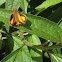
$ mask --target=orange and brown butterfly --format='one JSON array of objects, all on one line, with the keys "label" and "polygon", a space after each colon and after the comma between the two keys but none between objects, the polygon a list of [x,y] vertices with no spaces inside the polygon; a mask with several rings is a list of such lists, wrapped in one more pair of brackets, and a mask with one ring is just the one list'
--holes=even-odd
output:
[{"label": "orange and brown butterfly", "polygon": [[25,24],[27,19],[27,17],[23,14],[19,12],[15,9],[13,9],[13,13],[11,14],[10,23],[12,26],[17,25]]}]

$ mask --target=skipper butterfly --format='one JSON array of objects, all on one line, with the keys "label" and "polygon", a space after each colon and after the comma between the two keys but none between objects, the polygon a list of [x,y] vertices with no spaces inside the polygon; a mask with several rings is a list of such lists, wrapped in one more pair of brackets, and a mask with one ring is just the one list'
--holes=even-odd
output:
[{"label": "skipper butterfly", "polygon": [[11,14],[10,23],[12,26],[17,25],[25,24],[27,19],[25,15],[19,12],[15,9],[13,9],[13,13]]}]

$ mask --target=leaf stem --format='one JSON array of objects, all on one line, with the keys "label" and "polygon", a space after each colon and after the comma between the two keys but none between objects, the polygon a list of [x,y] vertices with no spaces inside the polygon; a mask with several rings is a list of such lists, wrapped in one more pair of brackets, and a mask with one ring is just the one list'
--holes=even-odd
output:
[{"label": "leaf stem", "polygon": [[42,49],[43,51],[53,49],[58,48],[62,48],[62,44],[55,45],[49,46],[45,46],[45,47],[41,45],[34,45],[26,41],[24,41],[25,45],[35,48]]},{"label": "leaf stem", "polygon": [[40,49],[44,50],[48,50],[58,48],[62,48],[62,44],[58,44],[58,45],[47,46],[43,47],[41,46],[36,45],[38,46],[34,46],[32,47]]}]

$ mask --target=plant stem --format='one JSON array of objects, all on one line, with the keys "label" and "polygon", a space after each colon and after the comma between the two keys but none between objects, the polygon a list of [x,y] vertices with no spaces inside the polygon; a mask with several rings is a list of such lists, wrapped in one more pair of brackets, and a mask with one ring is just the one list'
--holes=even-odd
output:
[{"label": "plant stem", "polygon": [[49,46],[45,46],[45,47],[41,45],[34,45],[26,41],[24,41],[25,45],[35,48],[36,48],[44,50],[48,50],[58,48],[62,48],[62,44],[55,45]]},{"label": "plant stem", "polygon": [[58,45],[46,46],[44,47],[40,46],[36,45],[38,46],[33,46],[33,48],[36,48],[44,50],[48,50],[58,48],[62,48],[62,44],[58,44]]},{"label": "plant stem", "polygon": [[47,40],[47,41],[41,44],[41,46],[44,46],[50,42],[50,40]]}]

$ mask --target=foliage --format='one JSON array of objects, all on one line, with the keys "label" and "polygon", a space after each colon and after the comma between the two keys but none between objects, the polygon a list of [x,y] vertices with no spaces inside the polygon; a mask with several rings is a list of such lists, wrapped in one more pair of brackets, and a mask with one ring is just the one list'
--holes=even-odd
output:
[{"label": "foliage", "polygon": [[[62,60],[62,49],[61,51],[62,45],[62,0],[45,0],[47,1],[41,0],[43,1],[39,0],[40,1],[34,0],[2,0],[4,1],[0,0],[0,61],[3,62],[61,62]],[[13,13],[13,9],[15,8],[20,12],[25,14],[27,18],[27,20],[25,24],[24,25],[12,26],[9,24],[11,14]]]}]

